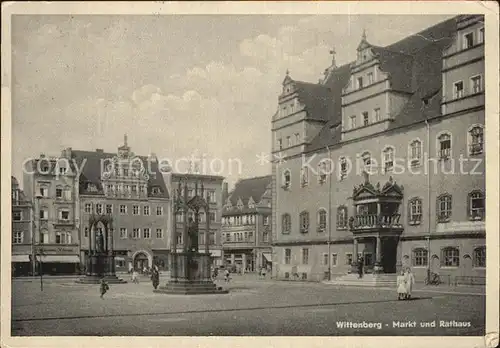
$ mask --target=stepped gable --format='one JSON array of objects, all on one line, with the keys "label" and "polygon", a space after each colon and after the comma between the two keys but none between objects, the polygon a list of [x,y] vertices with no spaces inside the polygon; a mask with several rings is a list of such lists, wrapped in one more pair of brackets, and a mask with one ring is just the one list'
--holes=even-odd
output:
[{"label": "stepped gable", "polygon": [[[80,169],[85,160],[85,163],[79,179],[80,185],[79,189],[80,193],[102,195],[103,193],[103,189],[101,181],[101,161],[112,159],[118,155],[115,153],[99,152],[76,150],[72,150],[72,157],[76,162]],[[148,197],[151,193],[151,187],[160,187],[161,194],[157,194],[153,197],[168,198],[169,194],[164,181],[162,174],[159,169],[158,162],[152,161],[147,156],[135,156],[136,158],[140,158],[147,171],[149,164],[152,173],[149,174],[148,185]],[[97,188],[98,192],[85,192],[85,183],[93,183]]]},{"label": "stepped gable", "polygon": [[[458,17],[454,17],[403,39],[393,44],[384,47],[370,46],[380,61],[380,69],[390,74],[391,85],[394,90],[411,94],[411,99],[391,124],[390,129],[402,127],[423,121],[427,118],[432,118],[440,116],[442,54],[444,49],[449,45],[456,34],[456,25]],[[330,120],[311,142],[307,148],[307,152],[313,152],[337,145],[341,140],[341,128],[335,126],[341,123],[341,110],[340,105],[342,90],[349,78],[349,71],[347,71],[347,78],[343,84],[343,78],[347,65],[334,69],[330,78],[324,83],[332,89],[334,110],[330,115]]]},{"label": "stepped gable", "polygon": [[262,176],[239,180],[235,185],[235,187],[229,196],[233,208],[236,208],[239,198],[243,202],[244,206],[243,210],[236,209],[239,214],[246,211],[254,211],[254,209],[248,209],[248,202],[251,196],[257,205],[271,183],[272,178],[271,174],[266,176]]}]

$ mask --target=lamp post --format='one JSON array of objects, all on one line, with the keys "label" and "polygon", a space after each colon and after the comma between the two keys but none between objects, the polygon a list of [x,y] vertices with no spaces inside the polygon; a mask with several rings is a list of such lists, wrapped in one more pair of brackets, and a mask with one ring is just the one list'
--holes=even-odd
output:
[{"label": "lamp post", "polygon": [[[37,230],[37,234],[40,239],[40,233],[41,229],[40,222],[41,222],[40,215],[40,199],[43,197],[39,194],[35,196],[35,203],[33,209],[32,207],[33,224],[39,228],[35,229]],[[34,278],[36,274],[36,249],[35,242],[36,236],[34,232],[33,231],[31,236],[32,266],[32,272]],[[38,216],[37,222],[35,222],[35,217]],[[38,211],[38,215],[36,215],[36,211]],[[32,227],[32,232],[33,230],[33,225]]]},{"label": "lamp post", "polygon": [[329,176],[328,181],[329,179],[328,201],[328,243],[327,241],[328,247],[328,280],[331,280],[331,237],[332,205],[331,199],[332,191],[332,179],[333,165],[332,161],[331,154],[329,147],[327,146],[329,161],[330,161],[329,172]]}]

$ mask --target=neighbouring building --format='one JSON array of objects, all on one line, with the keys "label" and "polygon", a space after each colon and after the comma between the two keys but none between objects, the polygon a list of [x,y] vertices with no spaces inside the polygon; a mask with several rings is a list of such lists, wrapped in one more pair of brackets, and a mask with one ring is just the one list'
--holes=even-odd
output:
[{"label": "neighbouring building", "polygon": [[[81,170],[77,194],[80,237],[80,255],[83,268],[88,256],[90,231],[89,220],[92,215],[110,215],[112,219],[112,230],[116,267],[117,271],[128,271],[132,268],[142,270],[154,264],[165,270],[168,265],[169,245],[170,198],[168,190],[159,167],[159,163],[153,154],[148,157],[135,155],[127,143],[127,137],[125,136],[123,145],[119,147],[116,153],[108,153],[100,149],[93,151],[82,151],[69,148],[62,151],[66,156],[74,160],[76,166]],[[100,223],[97,227],[97,233],[105,227]]]},{"label": "neighbouring building", "polygon": [[[183,186],[184,181],[187,181],[188,191],[188,197],[194,197],[195,193],[195,185],[198,181],[198,195],[201,195],[201,184],[203,184],[204,198],[209,202],[209,214],[208,218],[204,212],[200,212],[199,219],[199,240],[198,240],[200,251],[204,251],[205,239],[207,234],[206,227],[206,219],[210,218],[210,230],[208,234],[209,242],[209,251],[213,258],[213,262],[214,266],[220,266],[223,262],[223,254],[221,238],[221,228],[222,196],[222,189],[224,177],[204,174],[190,173],[183,174],[179,173],[173,173],[169,175],[169,181],[173,195],[184,195]],[[181,253],[183,246],[182,234],[184,217],[182,213],[175,214],[175,222],[177,238],[177,251]],[[194,212],[188,212],[188,220],[194,216]],[[181,192],[178,192],[179,188],[179,183],[181,183]]]},{"label": "neighbouring building", "polygon": [[32,273],[32,258],[31,258],[33,251],[32,236],[33,236],[32,202],[25,196],[24,192],[20,189],[18,181],[15,177],[11,177],[12,231],[12,256],[11,260],[12,264],[12,276],[17,276],[28,275]]},{"label": "neighbouring building", "polygon": [[[80,272],[78,221],[78,214],[76,200],[78,189],[77,170],[68,157],[48,157],[43,154],[38,158],[32,159],[25,164],[23,178],[23,189],[28,201],[33,202],[34,252],[38,261],[37,265],[41,266],[43,274],[74,274]],[[37,272],[41,271],[39,266]]]},{"label": "neighbouring building", "polygon": [[466,16],[454,17],[386,47],[372,46],[364,33],[358,46],[356,60],[340,67],[335,64],[335,55],[321,82],[315,83],[296,81],[287,73],[278,102],[279,108],[272,120],[273,150],[274,155],[272,196],[273,200],[273,275],[279,278],[297,278],[317,280],[348,273],[362,256],[366,272],[377,271],[393,273],[406,266],[412,267],[418,281],[422,281],[429,270],[441,275],[442,280],[459,276],[485,277],[486,244],[485,239],[485,165],[484,128],[485,120],[484,16]]},{"label": "neighbouring building", "polygon": [[225,263],[227,267],[234,267],[245,272],[257,271],[263,267],[271,267],[272,259],[271,234],[271,204],[272,198],[271,191],[272,175],[239,180],[225,202],[222,214],[222,235]]}]

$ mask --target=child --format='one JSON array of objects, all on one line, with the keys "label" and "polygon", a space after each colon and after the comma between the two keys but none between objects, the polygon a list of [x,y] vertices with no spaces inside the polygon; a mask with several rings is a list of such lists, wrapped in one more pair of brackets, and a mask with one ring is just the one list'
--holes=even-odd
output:
[{"label": "child", "polygon": [[398,300],[405,299],[407,292],[407,290],[405,273],[402,269],[399,276],[397,276],[397,286]]},{"label": "child", "polygon": [[132,282],[136,284],[140,283],[139,282],[138,277],[138,273],[136,269],[134,269],[132,273]]},{"label": "child", "polygon": [[100,296],[102,300],[104,295],[109,289],[109,286],[104,279],[105,278],[102,278],[100,284],[100,291],[101,295]]}]

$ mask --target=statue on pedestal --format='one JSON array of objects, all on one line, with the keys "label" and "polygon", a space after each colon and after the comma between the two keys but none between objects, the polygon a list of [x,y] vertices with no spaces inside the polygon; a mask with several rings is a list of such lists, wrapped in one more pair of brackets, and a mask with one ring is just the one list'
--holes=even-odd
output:
[{"label": "statue on pedestal", "polygon": [[198,250],[198,227],[194,221],[193,218],[189,218],[188,227],[188,250],[197,252]]},{"label": "statue on pedestal", "polygon": [[104,237],[102,233],[102,231],[100,231],[100,232],[96,239],[96,250],[99,254],[100,253],[104,252]]}]

